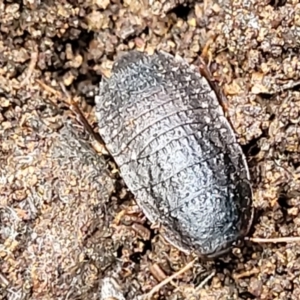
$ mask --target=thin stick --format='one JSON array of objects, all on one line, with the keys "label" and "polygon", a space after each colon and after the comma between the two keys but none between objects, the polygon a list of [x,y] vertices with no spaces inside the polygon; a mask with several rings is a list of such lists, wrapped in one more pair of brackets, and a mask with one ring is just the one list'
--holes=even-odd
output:
[{"label": "thin stick", "polygon": [[292,243],[294,242],[299,243],[300,241],[300,237],[280,237],[276,238],[245,238],[245,240],[248,240],[255,243]]},{"label": "thin stick", "polygon": [[280,80],[276,80],[276,82],[278,85],[281,84],[283,85],[279,88],[283,91],[292,89],[300,85],[300,80],[296,81],[290,81]]},{"label": "thin stick", "polygon": [[38,60],[38,56],[39,52],[38,51],[38,47],[35,47],[35,49],[31,54],[31,58],[30,62],[28,66],[27,73],[25,77],[21,82],[19,86],[19,88],[23,87],[25,85],[29,82],[30,77],[31,77],[36,65]]},{"label": "thin stick", "polygon": [[233,275],[233,278],[236,280],[241,279],[246,277],[250,277],[250,276],[258,274],[260,271],[256,268],[251,269],[253,270],[246,271],[242,273]]},{"label": "thin stick", "polygon": [[202,57],[199,57],[199,70],[201,75],[206,78],[212,90],[214,90],[217,96],[219,102],[222,106],[225,112],[227,112],[229,106],[228,101],[221,89],[213,77],[208,65],[205,62]]},{"label": "thin stick", "polygon": [[9,284],[9,282],[7,278],[1,273],[0,274],[0,283],[1,281],[4,286],[8,286]]},{"label": "thin stick", "polygon": [[[167,277],[165,273],[163,271],[158,264],[154,263],[156,264],[151,265],[149,269],[152,275],[160,282],[166,279]],[[177,289],[179,288],[174,281],[171,281],[170,284],[171,284]]]},{"label": "thin stick", "polygon": [[206,63],[209,69],[212,61],[212,55],[209,51],[209,49],[211,45],[214,41],[216,38],[216,36],[211,36],[207,41],[202,50],[201,56],[200,56],[205,63]]},{"label": "thin stick", "polygon": [[[65,87],[61,82],[60,84],[61,88],[64,94],[64,95],[60,92],[49,86],[37,78],[36,81],[39,84],[48,92],[63,100],[63,101],[68,107],[75,115],[75,116],[79,117],[79,121],[83,124],[88,131],[90,135],[94,138],[94,140],[97,144],[97,145],[101,145],[101,152],[104,154],[108,154],[108,152],[106,148],[102,139],[99,134],[95,133],[77,104],[70,96]],[[55,103],[51,100],[52,103],[57,107],[57,103]],[[94,147],[96,147],[95,142],[94,144],[93,142]]]},{"label": "thin stick", "polygon": [[217,271],[214,271],[204,279],[196,288],[196,292],[200,292],[198,291],[203,288],[206,283],[213,277],[215,276],[216,272]]},{"label": "thin stick", "polygon": [[152,295],[159,291],[162,287],[171,282],[172,280],[188,270],[192,268],[196,260],[196,259],[190,262],[180,270],[172,275],[168,277],[157,285],[149,292],[144,296],[144,299],[149,299],[149,297],[154,296]]},{"label": "thin stick", "polygon": [[38,79],[36,79],[36,82],[42,86],[46,91],[61,98],[62,98],[62,94],[58,91],[51,87],[45,84],[45,83]]},{"label": "thin stick", "polygon": [[105,144],[104,143],[100,137],[100,136],[95,133],[92,128],[88,122],[86,118],[80,109],[78,105],[70,96],[65,87],[61,82],[60,84],[61,88],[67,99],[68,104],[70,109],[75,113],[75,115],[79,116],[79,121],[81,121],[85,127],[94,138],[94,139],[103,144]]}]

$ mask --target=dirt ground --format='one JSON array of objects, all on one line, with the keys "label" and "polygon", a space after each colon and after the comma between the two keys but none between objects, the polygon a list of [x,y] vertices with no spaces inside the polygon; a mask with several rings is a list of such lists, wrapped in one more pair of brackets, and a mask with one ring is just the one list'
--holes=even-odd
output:
[{"label": "dirt ground", "polygon": [[[172,0],[81,0],[77,1],[37,0],[7,1],[0,2],[0,299],[96,299],[109,300],[133,299],[148,292],[164,278],[173,274],[193,259],[167,244],[140,214],[124,215],[124,210],[135,204],[133,197],[125,188],[117,169],[108,155],[100,155],[101,145],[92,141],[89,131],[80,122],[68,104],[67,93],[78,102],[95,132],[97,127],[94,115],[94,98],[102,74],[108,76],[116,54],[135,48],[150,53],[158,49],[183,56],[191,63],[195,63],[209,39],[213,38],[209,50],[213,75],[228,98],[230,119],[238,135],[249,163],[253,185],[256,213],[251,236],[268,238],[300,236],[300,38],[300,3],[296,0],[206,0],[202,1]],[[152,298],[172,300],[193,299],[300,299],[300,243],[258,244],[247,241],[229,255],[214,261],[200,261],[192,268],[161,289]],[[115,294],[107,292],[109,278],[114,278]],[[201,288],[196,288],[213,270],[216,274]]]}]

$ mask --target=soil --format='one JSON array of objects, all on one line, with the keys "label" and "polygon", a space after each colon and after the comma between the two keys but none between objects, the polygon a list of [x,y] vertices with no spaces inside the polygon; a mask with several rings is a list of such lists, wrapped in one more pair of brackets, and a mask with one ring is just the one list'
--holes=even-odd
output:
[{"label": "soil", "polygon": [[[148,292],[161,281],[187,265],[193,258],[182,253],[165,242],[157,230],[153,229],[135,205],[134,198],[126,189],[116,166],[99,141],[95,141],[97,126],[94,114],[94,99],[101,78],[109,75],[114,60],[119,53],[133,49],[152,53],[158,49],[180,56],[195,64],[209,41],[207,55],[214,78],[228,99],[228,116],[239,138],[249,164],[253,186],[256,215],[250,236],[265,238],[300,236],[300,126],[300,5],[297,0],[209,0],[199,1],[177,0],[90,0],[84,1],[25,0],[0,2],[0,242],[0,299],[137,299]],[[298,299],[300,292],[300,243],[259,244],[247,241],[226,256],[214,261],[198,260],[194,267],[176,278],[153,295],[152,299]],[[92,129],[88,129],[77,116],[75,103],[79,104]],[[213,271],[213,276],[202,287],[197,288]]]}]

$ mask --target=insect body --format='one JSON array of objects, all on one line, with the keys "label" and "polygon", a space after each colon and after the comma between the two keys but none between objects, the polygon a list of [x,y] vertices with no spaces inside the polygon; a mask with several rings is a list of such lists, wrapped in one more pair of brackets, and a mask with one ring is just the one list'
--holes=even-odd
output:
[{"label": "insect body", "polygon": [[252,195],[247,164],[241,149],[219,103],[216,95],[206,80],[196,69],[183,60],[162,52],[150,56],[136,51],[132,51],[119,58],[114,65],[111,77],[100,84],[100,93],[96,100],[96,116],[99,123],[100,133],[109,151],[118,165],[122,176],[129,190],[135,195],[137,202],[150,222],[158,222],[162,227],[164,237],[178,248],[186,252],[195,251],[200,255],[206,257],[215,257],[227,251],[236,240],[246,235],[249,229],[252,213]]}]

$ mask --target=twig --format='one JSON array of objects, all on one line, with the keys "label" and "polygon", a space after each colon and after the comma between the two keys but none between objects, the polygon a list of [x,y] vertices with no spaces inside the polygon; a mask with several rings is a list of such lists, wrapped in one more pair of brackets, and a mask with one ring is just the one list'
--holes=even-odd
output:
[{"label": "twig", "polygon": [[215,270],[209,275],[197,286],[196,291],[196,292],[200,292],[198,291],[203,288],[206,283],[213,277],[215,276],[216,272]]},{"label": "twig", "polygon": [[152,289],[151,291],[144,295],[143,299],[150,299],[153,295],[154,294],[159,291],[162,287],[171,282],[172,280],[188,270],[192,268],[196,260],[195,258],[194,260],[190,262],[180,270],[172,275],[168,277],[153,288]]},{"label": "twig", "polygon": [[78,106],[78,105],[70,96],[65,87],[61,82],[60,85],[62,89],[62,90],[65,95],[68,102],[69,107],[75,114],[75,115],[79,117],[79,121],[82,122],[85,127],[94,138],[97,141],[102,144],[104,144],[104,143],[100,136],[95,133],[90,125],[82,112]]},{"label": "twig", "polygon": [[250,277],[250,276],[258,274],[260,272],[257,268],[253,268],[253,269],[243,272],[242,273],[233,275],[233,278],[236,280],[241,279],[246,277]]},{"label": "twig", "polygon": [[[163,271],[158,264],[154,263],[156,264],[151,265],[149,269],[151,273],[156,279],[156,280],[160,282],[166,279],[167,277],[165,273]],[[177,289],[178,287],[174,281],[171,281],[170,284],[171,284]]]},{"label": "twig", "polygon": [[9,282],[7,278],[1,273],[0,274],[0,282],[2,282],[2,285],[7,286],[9,285]]},{"label": "twig", "polygon": [[46,91],[61,98],[62,98],[62,94],[58,91],[51,87],[45,84],[45,83],[38,79],[36,79],[36,82],[42,86]]},{"label": "twig", "polygon": [[296,81],[288,81],[280,80],[276,80],[276,82],[279,86],[281,84],[283,85],[279,87],[281,91],[283,91],[293,89],[299,86],[300,86],[300,80]]},{"label": "twig", "polygon": [[280,237],[276,238],[245,238],[245,240],[248,240],[255,243],[291,243],[296,242],[296,243],[300,242],[300,237]]},{"label": "twig", "polygon": [[38,47],[35,47],[35,49],[31,54],[31,58],[30,62],[28,66],[27,73],[25,77],[21,82],[19,86],[19,88],[23,87],[25,85],[29,82],[30,77],[31,77],[36,65],[38,60],[38,56],[39,52],[38,51]]},{"label": "twig", "polygon": [[[62,89],[65,96],[64,98],[62,93],[47,85],[45,83],[38,79],[36,79],[36,82],[42,86],[46,91],[62,99],[69,108],[75,115],[79,117],[79,121],[83,124],[88,131],[91,136],[93,137],[96,142],[101,144],[104,145],[104,143],[100,136],[94,132],[84,115],[78,106],[78,104],[73,100],[71,98],[65,87],[62,83],[60,85]],[[101,147],[104,154],[109,152],[104,148],[106,147]],[[51,101],[54,105],[58,105],[52,101]]]}]

